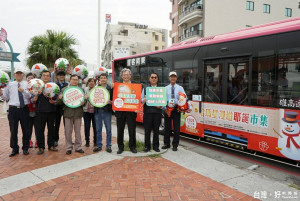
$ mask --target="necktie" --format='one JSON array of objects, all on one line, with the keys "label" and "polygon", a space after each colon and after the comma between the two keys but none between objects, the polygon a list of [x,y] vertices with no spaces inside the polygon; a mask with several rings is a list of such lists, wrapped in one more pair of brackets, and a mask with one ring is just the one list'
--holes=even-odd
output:
[{"label": "necktie", "polygon": [[175,99],[175,88],[176,87],[172,86],[171,97],[173,99]]},{"label": "necktie", "polygon": [[[23,108],[25,104],[24,105],[24,100],[22,92],[21,93],[18,89],[19,102],[20,102],[20,107]],[[18,88],[20,87],[20,83],[18,83]]]}]

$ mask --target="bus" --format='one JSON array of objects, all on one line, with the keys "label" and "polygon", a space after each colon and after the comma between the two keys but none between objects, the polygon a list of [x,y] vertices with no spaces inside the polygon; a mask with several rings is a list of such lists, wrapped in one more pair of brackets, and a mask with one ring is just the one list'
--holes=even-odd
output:
[{"label": "bus", "polygon": [[[181,115],[181,132],[202,138],[208,141],[243,150],[249,150],[277,156],[290,159],[299,164],[300,158],[300,130],[299,126],[300,114],[300,18],[291,18],[291,19],[247,28],[228,33],[181,42],[174,44],[167,49],[113,60],[113,80],[120,81],[119,74],[123,68],[131,69],[133,82],[146,84],[150,73],[155,72],[159,74],[159,86],[167,86],[169,82],[169,71],[176,71],[179,85],[183,86],[192,106],[192,112]],[[201,96],[201,101],[192,99],[193,95]],[[138,122],[142,120],[142,111],[137,118]]]}]

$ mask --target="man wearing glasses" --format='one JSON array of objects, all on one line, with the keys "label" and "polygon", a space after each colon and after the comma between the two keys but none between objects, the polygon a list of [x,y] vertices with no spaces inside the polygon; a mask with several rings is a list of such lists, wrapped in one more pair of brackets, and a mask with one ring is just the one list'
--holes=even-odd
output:
[{"label": "man wearing glasses", "polygon": [[5,100],[9,100],[8,102],[9,106],[8,117],[11,135],[10,138],[10,147],[13,149],[9,157],[12,157],[19,154],[18,135],[17,137],[18,131],[18,127],[20,121],[21,127],[23,135],[22,139],[23,145],[22,149],[24,155],[28,155],[29,141],[30,134],[29,121],[29,110],[27,106],[29,103],[29,99],[31,96],[27,89],[27,82],[23,81],[24,73],[24,69],[16,68],[14,72],[14,76],[16,80],[9,83],[2,93],[0,89],[0,96]]},{"label": "man wearing glasses", "polygon": [[150,85],[143,88],[142,95],[141,94],[144,111],[143,121],[145,132],[145,146],[144,151],[146,152],[150,151],[151,147],[151,139],[150,141],[151,135],[151,131],[153,128],[153,150],[157,152],[160,152],[159,147],[159,127],[161,123],[161,119],[162,111],[161,106],[147,106],[146,101],[146,87],[157,87],[158,79],[158,74],[156,73],[151,73],[149,79]]}]

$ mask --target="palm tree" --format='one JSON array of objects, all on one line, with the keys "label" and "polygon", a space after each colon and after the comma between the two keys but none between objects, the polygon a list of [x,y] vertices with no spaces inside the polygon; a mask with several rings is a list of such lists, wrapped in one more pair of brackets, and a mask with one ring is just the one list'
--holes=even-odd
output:
[{"label": "palm tree", "polygon": [[47,34],[35,36],[29,40],[29,44],[27,48],[27,54],[30,56],[26,60],[27,67],[28,66],[30,70],[34,64],[38,63],[42,63],[49,68],[53,68],[56,59],[63,57],[69,60],[71,66],[75,66],[83,63],[83,61],[78,58],[78,54],[72,47],[73,45],[77,45],[77,40],[73,36],[68,34],[64,32],[57,32],[53,30],[47,30],[46,33]]}]

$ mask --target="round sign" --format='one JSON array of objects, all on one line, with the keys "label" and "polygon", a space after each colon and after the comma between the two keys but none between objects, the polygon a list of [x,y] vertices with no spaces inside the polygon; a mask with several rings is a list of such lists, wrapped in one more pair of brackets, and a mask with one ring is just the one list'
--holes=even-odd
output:
[{"label": "round sign", "polygon": [[101,86],[97,86],[90,90],[89,95],[89,100],[92,105],[96,107],[103,107],[107,105],[107,103],[110,99],[110,95],[109,91],[105,88]]},{"label": "round sign", "polygon": [[81,106],[81,102],[85,101],[84,100],[84,93],[82,89],[78,87],[69,87],[65,89],[63,93],[63,101],[65,105],[71,108],[76,108]]},{"label": "round sign", "polygon": [[124,103],[123,99],[119,98],[118,98],[114,100],[114,103],[113,103],[116,108],[120,108],[123,107]]}]

